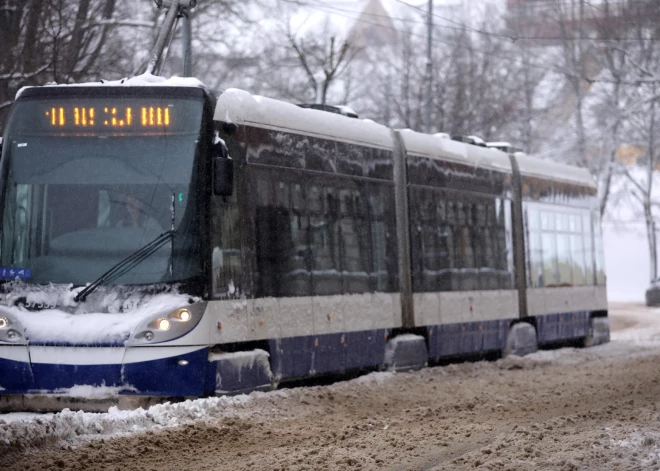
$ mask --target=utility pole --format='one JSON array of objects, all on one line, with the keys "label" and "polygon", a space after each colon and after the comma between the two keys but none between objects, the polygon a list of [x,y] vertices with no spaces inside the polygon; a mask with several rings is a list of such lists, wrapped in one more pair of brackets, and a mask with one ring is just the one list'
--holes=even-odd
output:
[{"label": "utility pole", "polygon": [[431,133],[431,113],[432,91],[432,44],[433,14],[433,0],[428,0],[427,31],[427,52],[426,75],[425,107],[425,133]]}]

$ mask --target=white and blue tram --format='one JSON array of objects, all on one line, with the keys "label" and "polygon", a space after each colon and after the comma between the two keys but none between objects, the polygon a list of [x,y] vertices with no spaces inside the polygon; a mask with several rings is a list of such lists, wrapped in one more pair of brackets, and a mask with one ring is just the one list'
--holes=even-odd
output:
[{"label": "white and blue tram", "polygon": [[215,97],[193,81],[153,83],[130,80],[120,84],[24,88],[11,110],[4,136],[1,165],[0,306],[0,406],[68,395],[78,387],[94,387],[115,397],[194,397],[272,387],[282,381],[358,369],[422,367],[430,361],[495,352],[526,353],[546,344],[573,340],[589,345],[609,341],[602,245],[594,182],[586,170],[432,135],[390,129],[376,123],[275,101],[232,88]]}]

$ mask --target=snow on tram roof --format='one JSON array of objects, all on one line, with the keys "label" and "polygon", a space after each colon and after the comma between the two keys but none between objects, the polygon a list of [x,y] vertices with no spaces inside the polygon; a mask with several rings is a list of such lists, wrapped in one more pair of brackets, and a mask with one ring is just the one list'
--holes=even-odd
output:
[{"label": "snow on tram roof", "polygon": [[507,154],[496,149],[477,146],[450,139],[448,135],[444,134],[429,135],[415,132],[409,129],[401,130],[401,135],[408,155],[415,155],[434,158],[440,160],[445,160],[458,162],[508,173],[512,172],[510,160]]},{"label": "snow on tram roof", "polygon": [[[190,77],[175,77],[167,78],[146,73],[141,75],[133,77],[110,81],[101,81],[81,83],[66,84],[48,83],[42,87],[119,87],[152,86],[187,87],[207,88],[202,82],[196,78]],[[23,87],[16,93],[16,99],[18,99],[23,90],[37,87]]]},{"label": "snow on tram roof", "polygon": [[253,124],[268,128],[286,131],[293,131],[312,136],[327,137],[349,142],[389,149],[393,149],[393,140],[389,128],[369,120],[356,119],[324,111],[305,108],[292,104],[251,94],[239,89],[227,89],[218,98],[214,117],[215,121],[231,121],[240,124]]},{"label": "snow on tram roof", "polygon": [[517,152],[515,157],[522,175],[551,179],[564,182],[575,183],[595,188],[596,186],[593,177],[588,170],[584,168],[529,156],[521,152]]}]

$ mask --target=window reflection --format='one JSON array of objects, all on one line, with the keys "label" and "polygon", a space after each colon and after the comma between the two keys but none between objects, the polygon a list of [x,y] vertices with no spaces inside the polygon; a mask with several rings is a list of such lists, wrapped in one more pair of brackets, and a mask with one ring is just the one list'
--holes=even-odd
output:
[{"label": "window reflection", "polygon": [[[538,203],[525,203],[525,213],[527,252],[528,282],[530,287],[579,286],[605,283],[604,270],[601,266],[603,257],[599,225],[595,214],[592,221],[590,210],[582,209],[564,208]],[[596,266],[596,280],[594,276],[594,266]]]}]

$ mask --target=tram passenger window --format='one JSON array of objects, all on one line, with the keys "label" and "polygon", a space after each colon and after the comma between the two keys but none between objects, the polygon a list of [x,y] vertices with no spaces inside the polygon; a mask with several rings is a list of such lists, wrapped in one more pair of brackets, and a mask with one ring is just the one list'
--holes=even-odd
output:
[{"label": "tram passenger window", "polygon": [[371,252],[373,261],[371,278],[373,279],[372,286],[377,291],[386,291],[389,283],[388,268],[387,245],[387,229],[385,219],[386,215],[385,206],[387,199],[387,191],[391,188],[376,184],[372,184],[368,186],[368,212],[370,221],[371,247]]},{"label": "tram passenger window", "polygon": [[553,212],[547,211],[541,211],[541,231],[555,231],[555,226],[554,222],[555,220],[554,216],[555,216]]},{"label": "tram passenger window", "polygon": [[573,266],[573,284],[577,286],[585,285],[586,283],[584,254],[583,245],[583,240],[581,232],[576,230],[577,233],[573,233],[570,237]]},{"label": "tram passenger window", "polygon": [[305,205],[305,199],[302,185],[298,183],[294,183],[291,188],[291,206],[293,210],[298,211],[304,211]]},{"label": "tram passenger window", "polygon": [[276,206],[289,209],[289,184],[285,182],[277,182],[276,191]]},{"label": "tram passenger window", "polygon": [[541,236],[543,260],[543,276],[544,286],[556,286],[558,282],[557,269],[557,257],[556,238],[554,233],[547,233],[543,232]]},{"label": "tram passenger window", "polygon": [[340,194],[340,211],[341,217],[339,225],[340,241],[340,249],[342,265],[342,273],[344,286],[343,293],[361,293],[370,291],[369,266],[369,241],[367,213],[365,204],[366,202],[359,190],[341,189]]},{"label": "tram passenger window", "polygon": [[511,201],[500,198],[495,199],[496,208],[497,230],[495,231],[497,243],[498,264],[497,265],[500,280],[499,287],[502,289],[509,289],[513,287],[512,266],[513,268],[512,255],[510,248],[511,244]]},{"label": "tram passenger window", "polygon": [[312,234],[312,294],[319,295],[325,295],[338,294],[342,292],[342,283],[339,262],[338,225],[338,207],[334,188],[311,185],[310,190],[311,197],[309,201],[310,211],[310,223]]},{"label": "tram passenger window", "polygon": [[413,187],[411,193],[412,238],[411,243],[413,270],[413,288],[415,292],[460,291],[498,289],[507,289],[511,287],[512,280],[509,264],[506,211],[507,200],[470,195],[464,195],[459,192]]},{"label": "tram passenger window", "polygon": [[585,212],[582,217],[583,239],[585,258],[585,269],[586,285],[593,285],[595,281],[594,274],[594,268],[595,260],[594,262],[593,239],[591,218],[589,213]]},{"label": "tram passenger window", "polygon": [[[212,213],[211,217],[212,233],[211,239],[212,247],[212,278],[214,295],[219,297],[238,296],[242,294],[241,280],[242,276],[241,251],[239,216],[237,197],[238,191],[234,191],[233,195],[229,197],[214,196],[212,200]],[[268,188],[258,187],[261,192],[267,191]],[[235,174],[235,185],[238,181]]]},{"label": "tram passenger window", "polygon": [[532,287],[544,287],[543,272],[543,261],[541,241],[541,233],[537,231],[531,232],[530,230],[529,237],[529,253],[530,257],[529,270],[529,276]]},{"label": "tram passenger window", "polygon": [[[573,283],[573,274],[571,257],[570,236],[566,233],[559,233],[556,235],[557,253],[557,264],[559,280],[558,281],[561,286],[571,286]],[[566,218],[558,219],[558,226],[563,228],[568,226],[563,223],[566,222]]]},{"label": "tram passenger window", "polygon": [[604,261],[604,253],[603,242],[598,213],[594,213],[592,218],[593,224],[595,252],[596,284],[600,286],[605,285],[606,281]]},{"label": "tram passenger window", "polygon": [[592,285],[594,281],[591,223],[588,213],[578,213],[560,209],[545,209],[535,208],[531,203],[527,208],[528,253],[529,281],[531,287],[574,286]]},{"label": "tram passenger window", "polygon": [[331,173],[336,172],[336,153],[335,142],[330,140],[303,136],[300,146],[304,147],[305,159],[305,168],[308,170],[313,170]]},{"label": "tram passenger window", "polygon": [[255,221],[256,228],[257,296],[281,296],[330,295],[346,293],[363,293],[373,291],[389,291],[395,289],[393,272],[396,268],[396,247],[392,225],[393,210],[391,185],[336,180],[329,185],[316,179],[308,184],[301,183],[298,175],[274,179],[271,171],[258,170],[254,171],[252,181],[257,194]]}]

